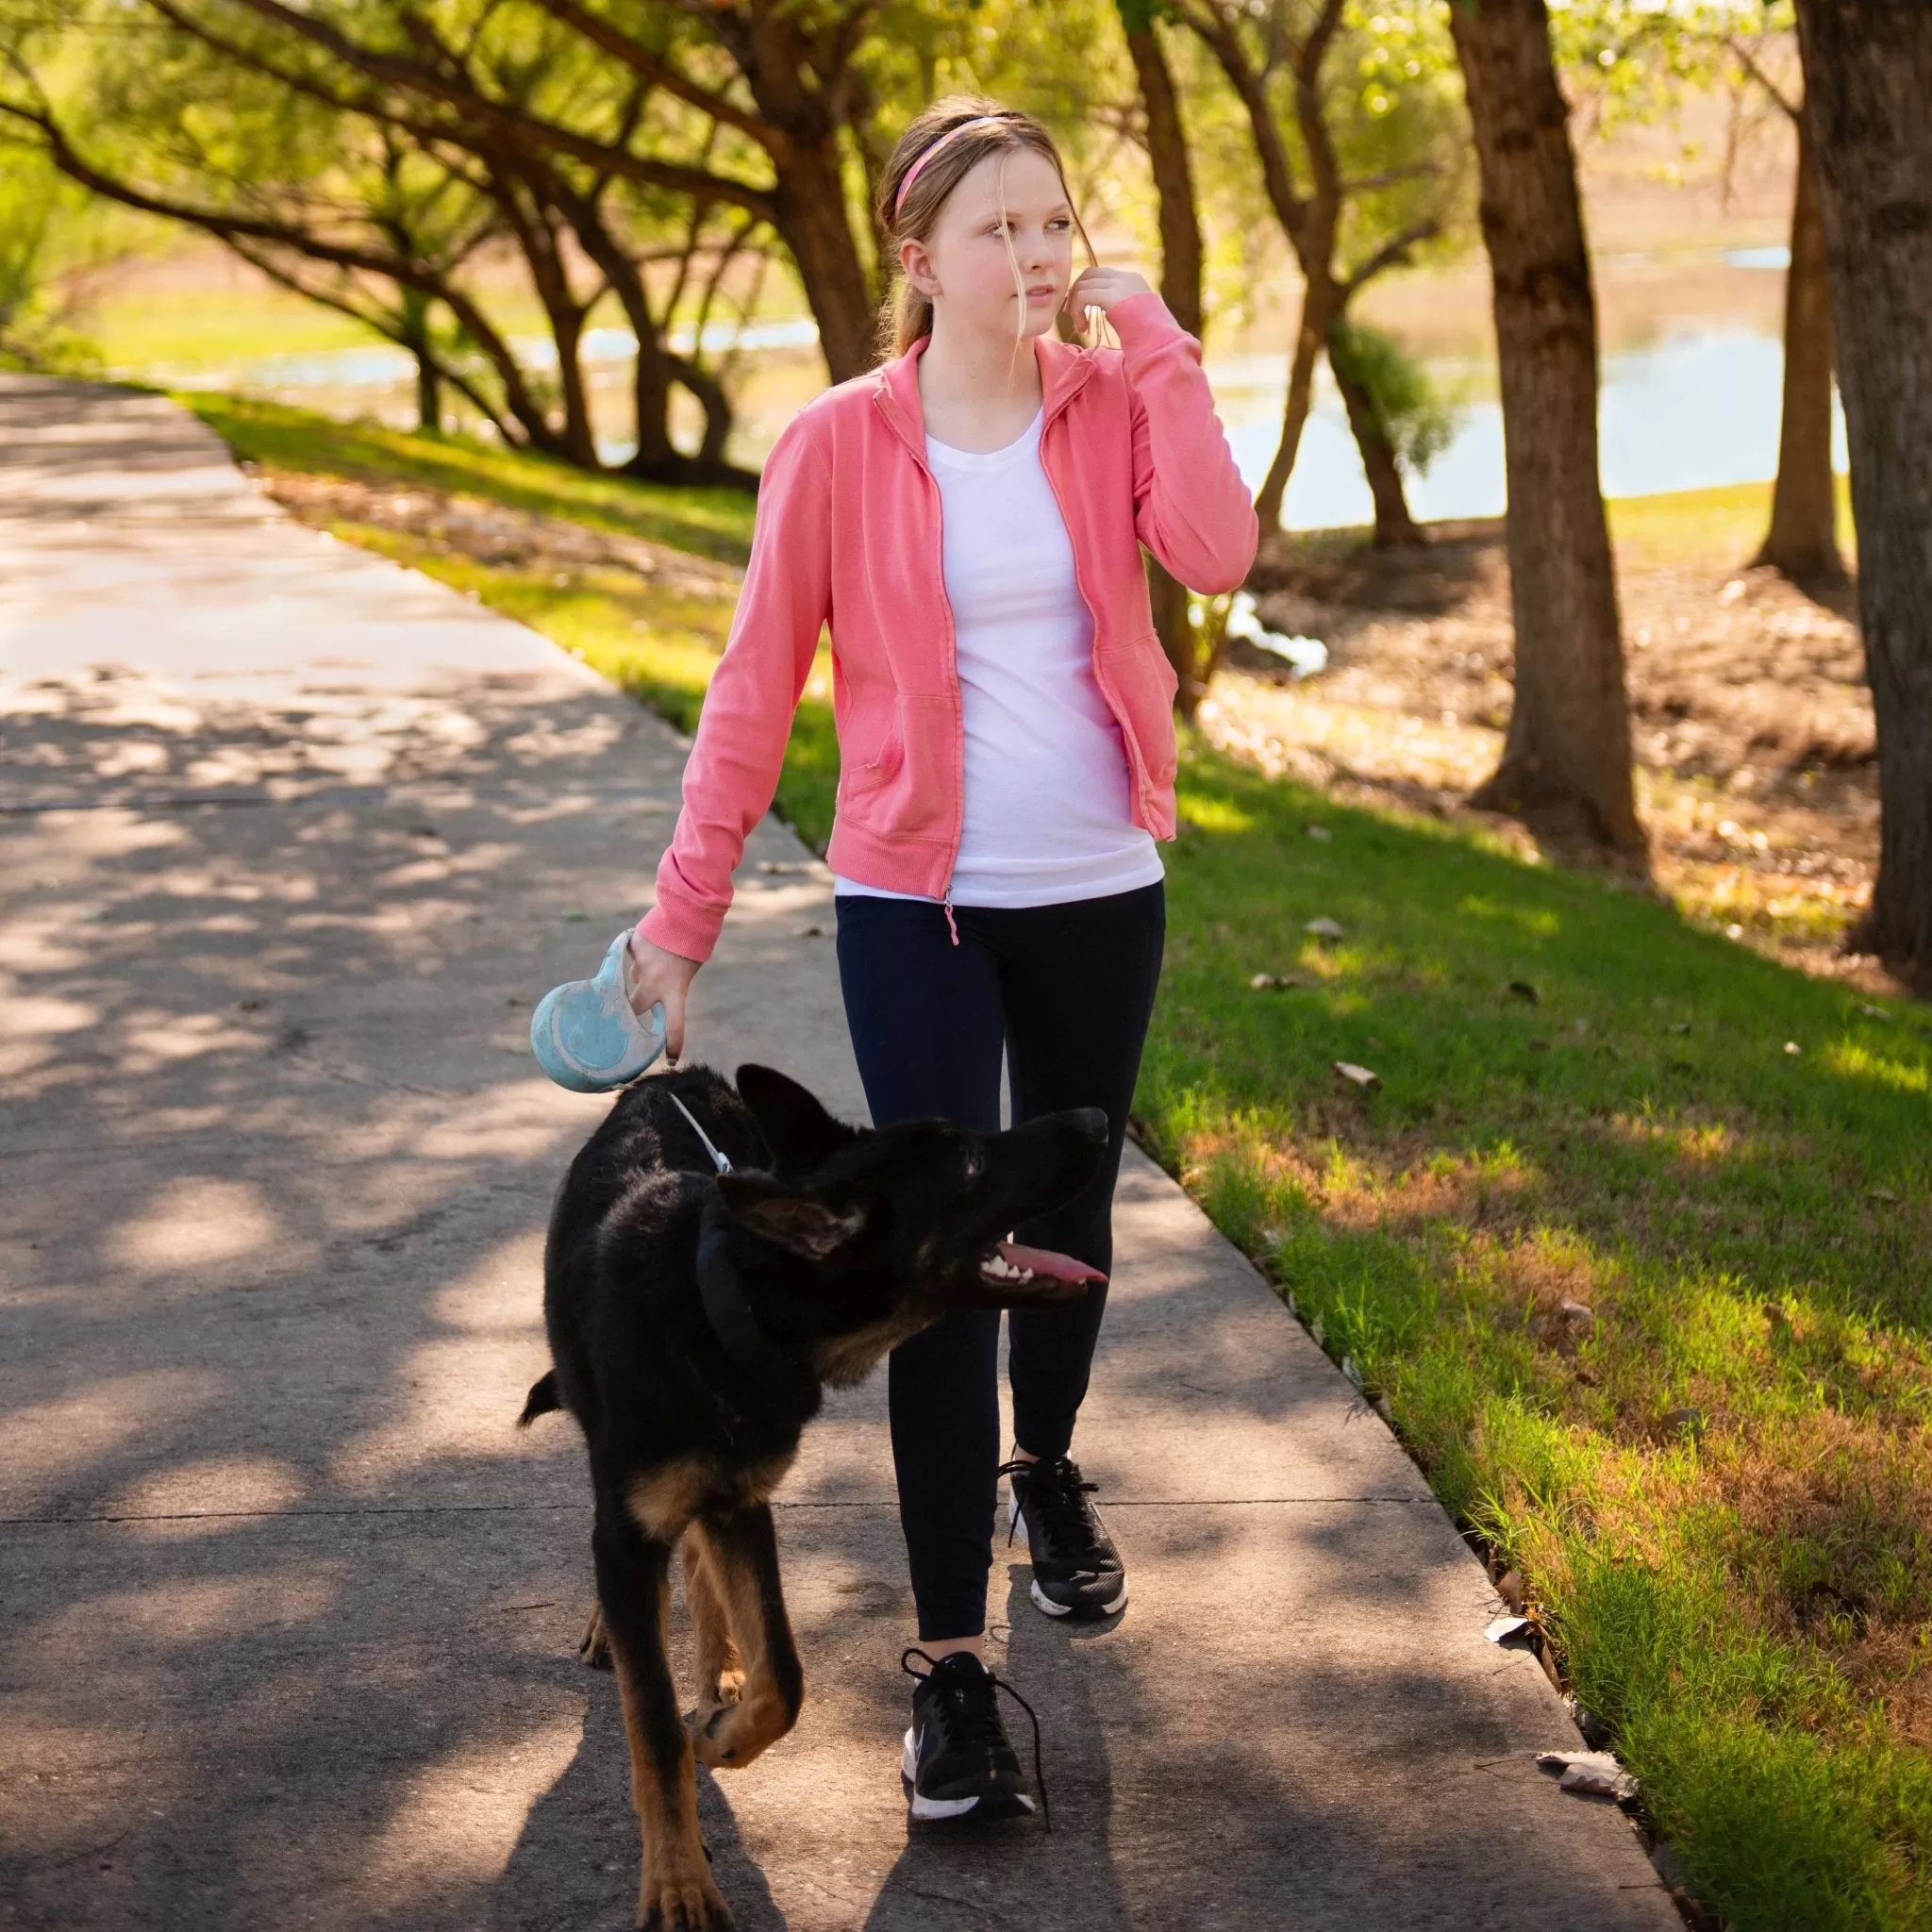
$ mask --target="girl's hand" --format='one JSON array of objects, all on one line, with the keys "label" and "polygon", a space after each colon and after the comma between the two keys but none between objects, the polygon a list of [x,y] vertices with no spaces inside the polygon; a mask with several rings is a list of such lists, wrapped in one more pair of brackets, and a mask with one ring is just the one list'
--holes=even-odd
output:
[{"label": "girl's hand", "polygon": [[641,1016],[647,1014],[652,1006],[661,1001],[665,1010],[666,1033],[665,1054],[668,1066],[676,1064],[683,1055],[687,991],[701,963],[658,946],[633,928],[629,937],[628,993],[633,1010]]},{"label": "girl's hand", "polygon": [[1064,307],[1076,326],[1085,326],[1087,309],[1096,308],[1106,311],[1115,303],[1134,294],[1153,291],[1145,277],[1134,271],[1091,265],[1075,278],[1069,290]]}]

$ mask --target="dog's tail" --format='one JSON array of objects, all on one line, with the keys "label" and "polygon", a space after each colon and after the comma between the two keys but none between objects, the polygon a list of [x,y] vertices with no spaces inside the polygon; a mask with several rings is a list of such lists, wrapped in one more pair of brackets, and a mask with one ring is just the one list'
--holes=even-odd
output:
[{"label": "dog's tail", "polygon": [[540,1416],[559,1410],[563,1407],[555,1369],[545,1374],[531,1387],[524,1408],[516,1424],[517,1428],[526,1428]]}]

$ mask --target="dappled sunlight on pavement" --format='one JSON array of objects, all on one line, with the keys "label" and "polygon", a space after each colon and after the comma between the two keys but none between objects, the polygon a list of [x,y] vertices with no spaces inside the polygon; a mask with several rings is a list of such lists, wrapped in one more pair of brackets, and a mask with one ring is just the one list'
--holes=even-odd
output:
[{"label": "dappled sunlight on pavement", "polygon": [[[635,1894],[637,1845],[613,1684],[575,1660],[591,1582],[581,1441],[566,1417],[514,1430],[525,1388],[543,1370],[540,1249],[555,1183],[604,1106],[539,1079],[526,1045],[531,999],[586,966],[643,905],[676,808],[685,744],[540,640],[433,585],[283,522],[189,420],[156,399],[1,377],[0,818],[10,899],[1,938],[0,1561],[5,1567],[1,1885],[19,1926],[550,1928],[621,1924]],[[1134,1569],[1134,1603],[1115,1631],[1066,1631],[1034,1615],[1008,1552],[995,1566],[994,1648],[1041,1709],[1058,1829],[981,1847],[908,1843],[895,1766],[910,1617],[878,1381],[830,1401],[780,1499],[780,1541],[809,1685],[801,1727],[744,1777],[702,1781],[700,1817],[743,1928],[977,1927],[1051,1891],[1067,1902],[1040,1927],[1474,1924],[1658,1932],[1674,1921],[1624,1820],[1559,1796],[1530,1760],[1568,1722],[1533,1660],[1483,1642],[1489,1585],[1391,1436],[1171,1179],[1131,1148],[1121,1185],[1116,1296],[1080,1450]],[[735,909],[691,1002],[691,1056],[723,1068],[766,1059],[862,1119],[829,944],[830,876],[770,819],[754,832]]]}]

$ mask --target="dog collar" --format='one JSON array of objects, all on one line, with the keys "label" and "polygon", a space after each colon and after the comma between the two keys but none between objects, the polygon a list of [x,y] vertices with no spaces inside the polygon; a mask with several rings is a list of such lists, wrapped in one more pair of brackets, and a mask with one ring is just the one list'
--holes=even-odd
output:
[{"label": "dog collar", "polygon": [[817,1375],[771,1339],[759,1325],[745,1298],[741,1279],[727,1252],[725,1224],[708,1218],[701,1231],[696,1270],[701,1302],[712,1331],[733,1363],[754,1380],[777,1387],[817,1386]]}]

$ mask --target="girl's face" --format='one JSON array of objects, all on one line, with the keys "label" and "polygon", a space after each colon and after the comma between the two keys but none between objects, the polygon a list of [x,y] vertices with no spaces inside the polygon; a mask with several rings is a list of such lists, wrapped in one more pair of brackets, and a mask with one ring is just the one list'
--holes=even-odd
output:
[{"label": "girl's face", "polygon": [[1074,218],[1057,170],[1045,157],[1029,148],[984,156],[947,195],[927,236],[900,243],[901,263],[910,283],[945,312],[948,325],[1008,341],[1051,331],[1071,282]]}]

